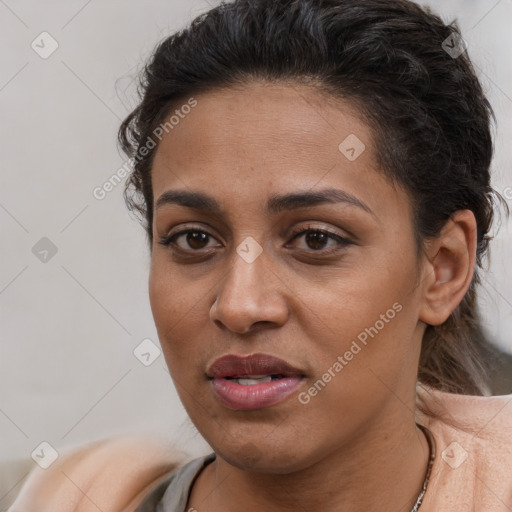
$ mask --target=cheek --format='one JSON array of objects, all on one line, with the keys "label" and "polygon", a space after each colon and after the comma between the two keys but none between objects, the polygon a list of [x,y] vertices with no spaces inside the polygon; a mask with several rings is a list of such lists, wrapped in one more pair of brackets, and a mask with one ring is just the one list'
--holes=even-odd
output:
[{"label": "cheek", "polygon": [[160,334],[170,327],[170,319],[176,318],[179,313],[178,309],[179,303],[176,299],[170,279],[166,279],[158,269],[154,262],[152,265],[149,280],[149,288],[148,288],[150,304],[155,324],[159,333]]},{"label": "cheek", "polygon": [[151,307],[157,328],[164,330],[169,330],[175,326],[176,329],[182,328],[197,312],[199,308],[204,307],[205,295],[205,285],[189,280],[184,281],[182,275],[177,267],[164,262],[162,257],[154,256],[152,261],[149,279],[149,297]]},{"label": "cheek", "polygon": [[[333,325],[339,330],[340,326],[344,325],[343,331],[355,334],[353,329],[363,329],[375,323],[379,318],[381,314],[385,314],[397,301],[401,302],[411,294],[412,288],[413,273],[410,263],[403,261],[393,261],[393,257],[380,258],[369,251],[346,270],[336,275],[332,274],[332,279],[324,281],[323,286],[318,288],[312,296],[309,289],[304,295],[309,297],[308,302],[318,316],[324,320],[327,326]],[[388,315],[393,316],[394,310]],[[375,248],[375,253],[380,251]]]},{"label": "cheek", "polygon": [[363,373],[366,377],[371,368],[390,376],[403,364],[405,359],[410,360],[413,334],[417,323],[417,315],[414,290],[414,282],[416,275],[415,260],[404,255],[400,257],[391,250],[378,252],[387,256],[379,258],[377,254],[362,258],[350,271],[332,279],[327,286],[317,289],[314,294],[309,296],[308,302],[310,306],[309,321],[303,325],[311,340],[316,340],[316,351],[321,370],[328,371],[337,360],[338,355],[343,357],[343,373],[347,379],[358,379]]},{"label": "cheek", "polygon": [[172,362],[171,354],[175,356],[180,354],[178,339],[179,341],[183,329],[187,323],[183,321],[187,318],[186,295],[176,284],[175,280],[166,273],[161,271],[153,264],[151,269],[149,281],[149,299],[152,312],[159,339],[168,365]]},{"label": "cheek", "polygon": [[166,265],[160,265],[152,263],[148,288],[150,304],[160,343],[170,372],[179,374],[192,367],[190,362],[197,358],[197,351],[204,347],[205,337],[205,326],[209,321],[208,291],[209,287],[200,282],[192,282],[188,279],[186,285],[176,272]]}]

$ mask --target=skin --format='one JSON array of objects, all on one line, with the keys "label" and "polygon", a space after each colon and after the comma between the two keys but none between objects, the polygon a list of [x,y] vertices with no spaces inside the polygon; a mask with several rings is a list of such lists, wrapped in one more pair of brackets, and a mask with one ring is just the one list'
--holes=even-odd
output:
[{"label": "skin", "polygon": [[[378,169],[371,129],[349,102],[325,97],[310,86],[253,82],[232,89],[217,89],[196,95],[197,106],[158,143],[151,177],[155,202],[167,190],[197,191],[213,196],[226,212],[220,215],[169,203],[155,209],[149,290],[152,311],[167,364],[180,397],[193,423],[218,455],[216,460],[205,468],[195,481],[187,506],[203,512],[314,510],[372,511],[389,510],[409,511],[422,487],[429,455],[427,440],[414,421],[416,378],[422,338],[426,324],[439,325],[455,309],[470,285],[475,262],[476,227],[472,212],[458,211],[446,225],[440,237],[427,243],[419,261],[415,253],[410,195],[392,184]],[[245,355],[258,352],[274,355],[302,370],[306,376],[298,391],[279,404],[259,410],[235,411],[217,401],[205,374],[212,361],[228,353]],[[264,209],[270,195],[338,188],[359,198],[374,214],[346,203],[329,203],[272,214]],[[308,404],[299,403],[298,394],[306,391],[348,350],[358,334],[374,324],[397,302],[403,307]],[[293,239],[291,228],[326,229],[352,242],[327,255],[337,241],[316,242],[303,234]],[[349,161],[337,147],[351,133],[365,143],[366,150],[354,161]],[[160,239],[183,229],[204,232],[211,236],[190,246],[184,234],[170,246],[161,245]],[[249,264],[235,250],[248,237],[254,238],[264,251]]]}]

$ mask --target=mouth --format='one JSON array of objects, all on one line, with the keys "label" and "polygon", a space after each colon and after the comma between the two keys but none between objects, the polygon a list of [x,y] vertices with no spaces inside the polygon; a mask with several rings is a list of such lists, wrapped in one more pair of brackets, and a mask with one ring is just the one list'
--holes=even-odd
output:
[{"label": "mouth", "polygon": [[266,354],[254,354],[247,356],[240,356],[229,354],[218,359],[209,367],[206,375],[211,384],[215,397],[224,405],[231,409],[238,410],[245,410],[266,408],[276,404],[282,402],[298,388],[306,376],[304,372],[283,360]]},{"label": "mouth", "polygon": [[[303,371],[295,367],[289,363],[277,357],[261,353],[257,353],[246,356],[240,356],[233,354],[226,355],[215,360],[211,366],[207,370],[206,374],[209,379],[220,378],[255,380],[259,382],[262,379],[276,379],[294,376],[305,376]],[[244,385],[251,385],[251,383],[247,383]]]},{"label": "mouth", "polygon": [[223,377],[227,380],[231,380],[235,382],[240,385],[250,386],[255,385],[261,384],[273,381],[282,379],[288,377],[285,375],[281,375],[274,374],[270,375],[247,375],[240,377],[235,377],[231,376]]}]

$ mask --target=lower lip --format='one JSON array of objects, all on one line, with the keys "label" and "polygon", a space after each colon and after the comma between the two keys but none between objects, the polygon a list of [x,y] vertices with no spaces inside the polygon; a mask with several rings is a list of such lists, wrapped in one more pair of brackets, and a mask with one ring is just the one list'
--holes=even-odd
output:
[{"label": "lower lip", "polygon": [[232,409],[239,410],[250,410],[268,407],[279,403],[283,401],[298,388],[302,381],[302,377],[286,377],[269,382],[251,385],[240,385],[235,381],[222,378],[215,378],[211,381],[215,394],[221,403]]}]

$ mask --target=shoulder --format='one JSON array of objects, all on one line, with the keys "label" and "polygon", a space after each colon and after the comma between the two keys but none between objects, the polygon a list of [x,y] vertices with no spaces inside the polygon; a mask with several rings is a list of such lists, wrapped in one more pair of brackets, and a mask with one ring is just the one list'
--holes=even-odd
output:
[{"label": "shoulder", "polygon": [[[420,414],[420,422],[427,426],[434,435],[436,443],[436,460],[434,465],[436,476],[437,497],[449,500],[458,495],[458,506],[465,505],[474,507],[478,510],[501,510],[502,506],[512,507],[512,417],[512,395],[490,396],[478,396],[460,395],[442,392],[423,387],[422,396],[434,414],[426,416]],[[471,503],[463,502],[470,499]]]},{"label": "shoulder", "polygon": [[430,422],[440,428],[455,430],[472,438],[492,442],[500,442],[512,445],[512,394],[496,396],[483,396],[463,395],[444,392],[424,386],[418,387],[418,393],[432,413],[426,416]]},{"label": "shoulder", "polygon": [[137,506],[151,489],[182,464],[183,454],[173,450],[162,440],[150,440],[142,436],[123,436],[105,439],[63,451],[55,462],[48,469],[34,468],[29,476],[9,512],[84,512],[102,510],[108,510],[114,512],[133,512]]}]

